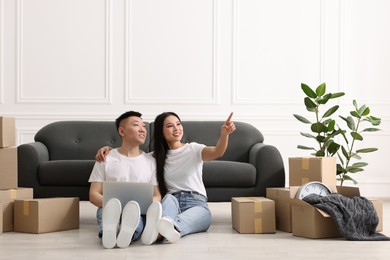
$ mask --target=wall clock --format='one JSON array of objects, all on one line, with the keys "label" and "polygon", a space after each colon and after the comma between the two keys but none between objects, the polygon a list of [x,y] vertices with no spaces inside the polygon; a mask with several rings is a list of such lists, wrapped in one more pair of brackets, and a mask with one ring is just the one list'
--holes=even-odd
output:
[{"label": "wall clock", "polygon": [[332,193],[330,189],[324,184],[321,182],[316,181],[312,181],[302,185],[297,192],[295,197],[302,200],[305,197],[311,194],[316,194],[322,196],[326,196]]}]

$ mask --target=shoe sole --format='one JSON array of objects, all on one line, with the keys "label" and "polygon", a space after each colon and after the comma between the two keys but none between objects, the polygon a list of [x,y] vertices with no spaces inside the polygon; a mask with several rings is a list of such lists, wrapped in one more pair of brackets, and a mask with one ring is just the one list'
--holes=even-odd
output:
[{"label": "shoe sole", "polygon": [[158,202],[153,202],[148,209],[146,216],[146,225],[144,229],[142,234],[141,239],[142,244],[146,245],[150,245],[154,243],[157,239],[159,233],[158,230],[158,224],[162,214],[162,207],[160,203]]},{"label": "shoe sole", "polygon": [[109,249],[115,247],[116,244],[117,230],[120,218],[121,212],[121,205],[120,201],[116,199],[111,199],[113,200],[108,201],[106,205],[104,206],[103,211],[103,221],[102,219],[103,230],[102,243],[105,248]]},{"label": "shoe sole", "polygon": [[180,238],[180,233],[177,231],[176,230],[172,221],[166,218],[162,217],[159,222],[158,226],[158,230],[160,234],[164,237],[171,243],[176,243]]},{"label": "shoe sole", "polygon": [[122,220],[120,230],[117,239],[117,246],[121,248],[125,248],[129,246],[132,240],[133,235],[139,223],[140,219],[140,209],[138,203],[134,201],[129,201],[126,205],[122,212]]}]

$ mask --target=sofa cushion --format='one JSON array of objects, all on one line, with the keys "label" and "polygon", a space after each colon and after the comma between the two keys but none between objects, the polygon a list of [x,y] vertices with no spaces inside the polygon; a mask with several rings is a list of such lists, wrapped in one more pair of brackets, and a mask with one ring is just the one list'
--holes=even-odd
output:
[{"label": "sofa cushion", "polygon": [[[59,121],[47,125],[38,131],[35,137],[35,141],[43,143],[47,148],[49,152],[49,160],[94,160],[96,153],[101,147],[106,146],[117,147],[121,145],[121,140],[116,128],[115,123],[111,121]],[[148,151],[150,139],[148,134],[145,143],[141,146],[141,150]],[[149,124],[145,122],[146,128],[148,128]]]},{"label": "sofa cushion", "polygon": [[256,168],[252,165],[248,163],[244,163],[227,161],[205,161],[203,168],[203,181],[206,187],[251,187],[255,186],[256,178]]},{"label": "sofa cushion", "polygon": [[[229,144],[225,153],[219,160],[224,161],[249,162],[249,156],[250,150],[254,144],[263,142],[264,138],[260,131],[250,124],[243,122],[235,122],[236,130],[233,134],[229,136]],[[224,122],[222,121],[182,121],[184,132],[182,142],[186,143],[195,142],[211,146],[215,146],[220,136],[221,128]],[[154,124],[153,121],[150,125],[150,132],[153,134]]]},{"label": "sofa cushion", "polygon": [[93,160],[59,160],[57,161],[51,161],[43,162],[39,165],[38,174],[39,181],[41,185],[56,186],[90,186],[88,181],[94,165],[95,161]]}]

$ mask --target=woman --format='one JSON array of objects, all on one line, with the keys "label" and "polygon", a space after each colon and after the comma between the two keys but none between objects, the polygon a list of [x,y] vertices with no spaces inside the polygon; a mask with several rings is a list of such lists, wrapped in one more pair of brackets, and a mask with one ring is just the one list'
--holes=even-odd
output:
[{"label": "woman", "polygon": [[219,158],[225,153],[228,143],[228,136],[235,131],[235,127],[234,123],[230,121],[233,112],[221,127],[221,134],[216,146],[207,146],[193,142],[185,144],[181,142],[184,130],[178,115],[172,112],[166,112],[157,116],[154,122],[154,150],[153,154],[156,160],[157,173],[157,177],[161,194],[163,196],[162,205],[163,211],[161,220],[159,221],[158,228],[159,233],[171,243],[178,241],[180,237],[188,234],[205,231],[208,229],[211,223],[211,213],[208,206],[206,190],[202,180],[202,173],[203,161],[212,160]]}]

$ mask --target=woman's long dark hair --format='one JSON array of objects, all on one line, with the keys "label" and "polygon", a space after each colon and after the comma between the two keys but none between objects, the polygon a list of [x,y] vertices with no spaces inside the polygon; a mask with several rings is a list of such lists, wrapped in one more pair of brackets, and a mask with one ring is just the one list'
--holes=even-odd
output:
[{"label": "woman's long dark hair", "polygon": [[164,197],[168,190],[165,182],[164,173],[164,169],[167,157],[167,153],[169,149],[168,144],[163,134],[164,120],[169,116],[173,116],[177,117],[179,121],[181,121],[179,117],[176,113],[172,112],[164,112],[156,117],[154,121],[153,142],[153,155],[156,161],[157,179],[161,195]]}]

